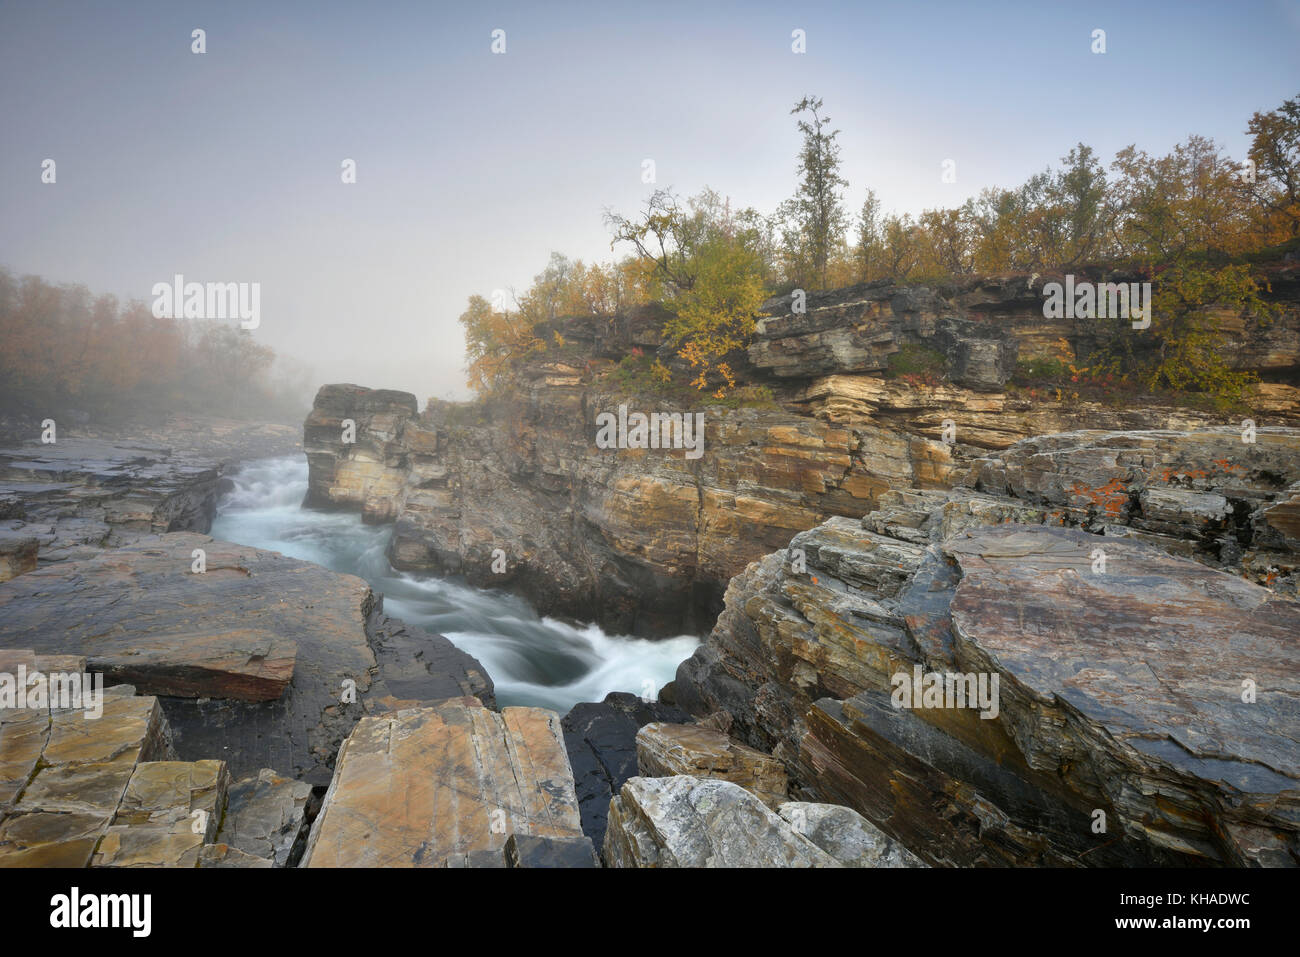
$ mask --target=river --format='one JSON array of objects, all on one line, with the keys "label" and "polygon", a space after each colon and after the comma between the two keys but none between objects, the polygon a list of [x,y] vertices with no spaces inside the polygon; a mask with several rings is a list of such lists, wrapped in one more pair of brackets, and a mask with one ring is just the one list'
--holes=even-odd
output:
[{"label": "river", "polygon": [[525,600],[501,591],[475,588],[453,578],[417,576],[392,569],[385,556],[391,528],[363,524],[358,513],[313,511],[300,507],[307,489],[307,464],[301,455],[247,462],[231,477],[235,487],[220,502],[211,533],[216,538],[279,552],[360,577],[384,595],[385,613],[444,636],[480,661],[494,681],[499,705],[536,705],[565,713],[577,702],[602,700],[608,692],[654,693],[674,676],[677,665],[700,643],[693,635],[651,641],[608,634],[594,624],[572,624],[539,615]]}]

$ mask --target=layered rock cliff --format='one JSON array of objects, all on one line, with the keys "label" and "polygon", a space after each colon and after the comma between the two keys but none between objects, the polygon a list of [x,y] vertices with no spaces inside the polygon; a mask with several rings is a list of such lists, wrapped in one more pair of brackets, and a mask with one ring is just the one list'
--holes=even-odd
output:
[{"label": "layered rock cliff", "polygon": [[[711,627],[728,581],[749,564],[831,517],[858,519],[872,511],[890,488],[942,489],[962,480],[977,459],[1022,440],[1082,429],[1123,430],[1190,429],[1244,418],[1156,404],[1150,397],[1123,405],[1044,396],[1005,387],[1017,359],[1058,354],[1063,345],[1080,358],[1096,345],[1089,321],[1043,319],[1043,277],[972,278],[942,287],[903,287],[887,282],[810,295],[799,312],[790,296],[768,302],[747,355],[735,357],[744,382],[767,382],[772,398],[739,408],[713,404],[695,394],[670,399],[618,374],[614,362],[643,350],[673,361],[658,332],[663,316],[648,308],[612,319],[568,319],[555,324],[567,346],[526,366],[511,394],[488,402],[456,404],[431,400],[422,413],[413,395],[340,384],[322,387],[304,431],[311,476],[308,506],[358,508],[367,521],[394,523],[389,558],[398,568],[464,575],[473,584],[513,588],[544,611],[591,620],[623,633],[668,634]],[[1258,426],[1300,423],[1300,392],[1288,380],[1300,355],[1300,284],[1293,266],[1273,276],[1273,292],[1284,312],[1272,322],[1227,316],[1224,352],[1237,367],[1257,370],[1265,380],[1251,410]],[[676,448],[601,448],[596,441],[601,413],[619,413],[705,412],[703,455]],[[943,377],[890,376],[889,356],[919,345],[943,357]]]}]

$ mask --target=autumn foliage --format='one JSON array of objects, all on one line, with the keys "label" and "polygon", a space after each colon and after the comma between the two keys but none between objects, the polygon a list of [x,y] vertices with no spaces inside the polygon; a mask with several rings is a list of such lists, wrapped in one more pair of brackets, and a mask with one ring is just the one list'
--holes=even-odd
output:
[{"label": "autumn foliage", "polygon": [[493,310],[477,296],[461,319],[466,328],[472,386],[489,391],[509,381],[517,361],[555,346],[537,328],[564,315],[612,315],[627,305],[655,299],[670,313],[663,330],[669,353],[656,360],[656,375],[683,374],[695,388],[721,398],[737,384],[732,358],[748,345],[761,304],[768,296],[873,281],[936,282],[967,274],[1060,274],[1086,265],[1115,268],[1153,281],[1152,326],[1138,338],[1123,320],[1101,330],[1102,346],[1084,363],[1065,355],[1074,381],[1116,382],[1163,392],[1204,394],[1223,404],[1242,401],[1251,386],[1251,377],[1228,369],[1221,356],[1219,323],[1229,313],[1268,321],[1255,261],[1300,245],[1300,96],[1249,118],[1251,145],[1246,158],[1232,159],[1212,140],[1194,134],[1162,156],[1126,146],[1108,164],[1083,142],[1015,188],[986,188],[957,207],[926,210],[917,215],[888,213],[870,189],[856,219],[844,209],[841,189],[849,184],[836,137],[817,97],[805,97],[793,109],[804,142],[798,157],[795,195],[767,217],[706,190],[682,204],[670,190],[656,190],[637,217],[606,213],[616,247],[631,250],[629,258],[607,266],[585,266],[557,256],[513,308]]},{"label": "autumn foliage", "polygon": [[82,285],[54,285],[30,275],[19,279],[0,269],[0,400],[7,409],[27,409],[42,416],[72,407],[96,419],[126,416],[142,411],[196,411],[236,416],[288,410],[291,400],[276,391],[270,377],[274,353],[232,323],[156,318],[147,304],[136,302],[121,304],[112,296],[94,296]]}]

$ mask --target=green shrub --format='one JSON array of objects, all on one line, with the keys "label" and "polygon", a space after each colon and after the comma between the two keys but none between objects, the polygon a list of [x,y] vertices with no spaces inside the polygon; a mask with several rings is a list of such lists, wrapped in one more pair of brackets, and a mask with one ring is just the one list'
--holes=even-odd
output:
[{"label": "green shrub", "polygon": [[936,349],[921,344],[903,343],[896,352],[888,356],[886,376],[890,378],[917,378],[930,384],[936,383],[943,378],[947,365],[945,356]]}]

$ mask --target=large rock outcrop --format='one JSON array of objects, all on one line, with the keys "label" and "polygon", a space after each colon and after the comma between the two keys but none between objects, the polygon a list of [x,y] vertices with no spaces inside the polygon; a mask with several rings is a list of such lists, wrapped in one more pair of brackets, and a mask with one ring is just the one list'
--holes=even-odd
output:
[{"label": "large rock outcrop", "polygon": [[309,464],[309,488],[304,504],[310,507],[357,507],[366,521],[391,521],[396,515],[395,505],[406,479],[408,445],[420,450],[420,439],[414,426],[404,442],[400,441],[417,410],[416,399],[408,393],[386,390],[372,390],[353,385],[332,385],[321,388],[304,426],[304,448]]},{"label": "large rock outcrop", "polygon": [[[792,535],[835,516],[858,518],[875,509],[882,494],[899,487],[945,488],[963,481],[976,461],[1023,438],[1095,424],[1114,429],[1200,427],[1207,417],[1176,410],[1042,407],[1041,403],[978,394],[955,386],[919,387],[868,376],[827,376],[791,393],[788,409],[711,409],[704,413],[704,456],[694,460],[678,449],[599,449],[594,442],[597,414],[638,400],[598,388],[578,372],[549,366],[508,401],[478,409],[432,402],[422,415],[393,426],[387,412],[381,436],[359,432],[358,446],[385,443],[385,465],[370,455],[362,466],[373,478],[343,490],[334,477],[353,447],[336,442],[331,451],[310,423],[322,451],[311,452],[314,491],[308,500],[360,507],[369,517],[395,516],[388,557],[399,568],[463,575],[473,584],[521,591],[543,612],[593,618],[612,631],[665,635],[707,628],[719,612],[725,583],[749,563],[786,544]],[[320,396],[330,409],[346,399],[364,407],[369,400],[346,387],[326,386]]]},{"label": "large rock outcrop", "polygon": [[[1052,319],[1044,316],[1045,285],[1067,281],[1063,274],[959,277],[930,286],[907,285],[884,279],[843,289],[807,292],[797,313],[794,293],[768,301],[748,352],[751,364],[782,378],[886,370],[889,357],[906,345],[929,345],[945,355],[949,379],[976,389],[997,391],[1013,371],[1016,358],[1043,358],[1057,355],[1062,341],[1083,361],[1096,349],[1103,331],[1097,320],[1085,317]],[[1290,370],[1300,352],[1300,323],[1295,306],[1300,268],[1285,264],[1270,271],[1268,296],[1283,308],[1282,322],[1221,309],[1216,315],[1224,334],[1220,351],[1233,368],[1263,371]],[[1135,282],[1142,278],[1083,266],[1075,271],[1076,282]]]},{"label": "large rock outcrop", "polygon": [[[1264,523],[1296,478],[1295,433],[1278,432],[1266,443],[1225,448],[1225,462],[1190,477],[1185,471],[1226,435],[1072,436],[1018,449],[980,465],[978,475],[1002,481],[1000,494],[970,490],[892,492],[863,520],[834,519],[793,539],[787,551],[766,557],[732,582],[719,624],[670,685],[675,702],[700,716],[726,710],[741,740],[784,759],[798,794],[853,807],[930,864],[1271,864],[1300,862],[1297,681],[1300,604],[1223,569],[1225,537],[1273,562],[1288,560]],[[997,677],[994,707],[899,707],[895,690],[921,675]]]}]

